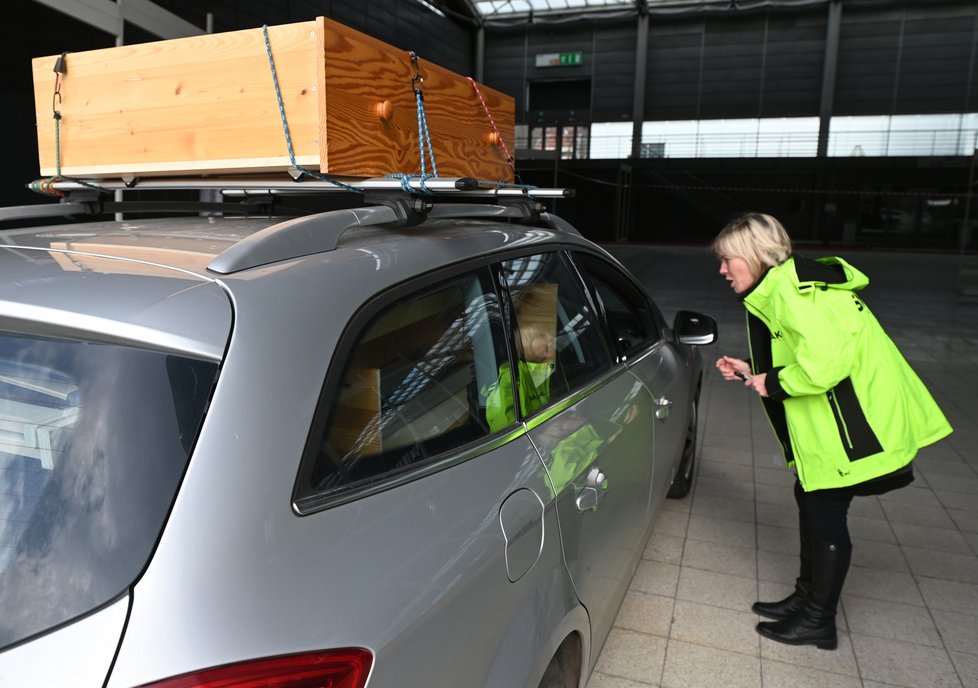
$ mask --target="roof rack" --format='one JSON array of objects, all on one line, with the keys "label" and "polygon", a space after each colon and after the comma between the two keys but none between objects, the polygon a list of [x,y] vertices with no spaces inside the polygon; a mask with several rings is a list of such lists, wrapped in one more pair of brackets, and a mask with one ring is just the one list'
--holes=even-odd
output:
[{"label": "roof rack", "polygon": [[540,207],[532,200],[510,201],[503,204],[433,204],[423,199],[413,199],[396,198],[381,200],[379,205],[348,209],[335,210],[299,217],[270,226],[238,242],[220,254],[209,263],[207,270],[221,274],[229,274],[271,263],[317,253],[335,250],[342,234],[353,227],[385,225],[404,226],[418,223],[426,219],[449,218],[503,218],[521,221],[540,221],[557,231],[580,235],[573,226],[556,216],[540,211]]},{"label": "roof rack", "polygon": [[450,178],[435,177],[423,179],[417,176],[358,179],[336,179],[348,188],[340,187],[328,181],[305,177],[295,180],[278,177],[233,177],[144,178],[126,177],[115,179],[75,181],[63,180],[51,183],[51,188],[65,192],[93,192],[93,187],[106,192],[129,189],[150,190],[220,190],[226,195],[281,194],[303,194],[327,192],[348,193],[351,188],[359,191],[397,191],[423,195],[451,194],[494,197],[503,196],[548,199],[572,198],[575,190],[568,188],[537,188],[493,183],[466,177]]}]

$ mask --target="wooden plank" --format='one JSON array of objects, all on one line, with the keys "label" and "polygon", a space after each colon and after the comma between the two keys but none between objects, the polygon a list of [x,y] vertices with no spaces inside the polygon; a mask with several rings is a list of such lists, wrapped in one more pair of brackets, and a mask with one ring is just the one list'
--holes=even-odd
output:
[{"label": "wooden plank", "polygon": [[[67,54],[67,75],[62,79],[61,122],[62,171],[63,175],[168,174],[180,171],[203,173],[231,170],[238,172],[284,170],[290,165],[261,28],[77,53]],[[301,164],[316,165],[319,152],[318,84],[314,56],[317,43],[316,22],[306,22],[268,28],[295,150]],[[56,55],[33,59],[40,173],[49,176],[56,172],[55,126],[51,113]]]},{"label": "wooden plank", "polygon": [[[261,28],[69,54],[61,88],[61,174],[98,177],[228,173],[245,174],[286,170],[291,167]],[[268,28],[269,35],[298,164],[337,176],[369,177],[420,172],[418,116],[411,78],[415,72],[408,53],[323,17],[313,21]],[[492,181],[512,181],[513,175],[471,81],[423,59],[420,63],[429,129],[440,177],[469,176]],[[55,122],[51,115],[56,55],[33,60],[40,173],[48,177],[56,173]],[[482,85],[480,90],[503,138],[513,150],[514,99]]]},{"label": "wooden plank", "polygon": [[[322,167],[331,174],[370,177],[399,172],[417,174],[420,170],[417,108],[411,80],[415,72],[408,53],[328,19],[318,18],[323,38],[325,101],[324,123],[326,135],[320,138]],[[493,181],[512,181],[513,175],[500,146],[490,140],[491,126],[477,95],[469,80],[424,59],[422,54],[419,67],[423,78],[424,104],[439,176],[472,176]],[[512,98],[480,84],[480,90],[509,149],[513,151],[514,102]],[[392,116],[388,121],[377,116],[377,109],[386,101],[390,103]]]}]

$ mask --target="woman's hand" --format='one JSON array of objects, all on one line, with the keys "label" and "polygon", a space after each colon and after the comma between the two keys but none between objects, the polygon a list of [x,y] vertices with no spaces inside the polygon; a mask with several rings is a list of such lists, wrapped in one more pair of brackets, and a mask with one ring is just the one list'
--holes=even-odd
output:
[{"label": "woman's hand", "polygon": [[749,380],[751,376],[750,366],[746,361],[726,356],[717,359],[716,366],[724,379],[730,381],[740,379]]},{"label": "woman's hand", "polygon": [[768,397],[768,394],[766,390],[766,373],[760,373],[748,378],[745,382],[745,385],[751,388],[755,391],[762,397]]}]

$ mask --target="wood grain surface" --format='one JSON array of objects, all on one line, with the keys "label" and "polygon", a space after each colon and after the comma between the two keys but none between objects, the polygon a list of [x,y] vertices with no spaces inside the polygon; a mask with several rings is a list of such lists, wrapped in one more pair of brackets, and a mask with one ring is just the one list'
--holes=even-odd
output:
[{"label": "wood grain surface", "polygon": [[[271,172],[291,168],[261,29],[239,31],[67,54],[67,74],[61,81],[61,174],[73,176],[113,177],[117,176]],[[339,176],[367,177],[420,172],[417,111],[411,80],[414,73],[409,54],[323,17],[314,21],[269,27],[269,35],[298,164]],[[426,61],[422,53],[420,63],[429,129],[440,176],[470,176],[495,181],[512,181],[512,173],[470,80]],[[33,59],[40,174],[51,176],[56,170],[55,122],[52,116],[56,55]],[[514,100],[496,90],[479,86],[505,143],[513,147]]]}]

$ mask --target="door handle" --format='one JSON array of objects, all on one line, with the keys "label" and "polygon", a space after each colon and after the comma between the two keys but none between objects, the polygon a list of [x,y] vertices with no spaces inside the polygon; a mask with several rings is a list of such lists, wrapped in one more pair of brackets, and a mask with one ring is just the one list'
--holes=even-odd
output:
[{"label": "door handle", "polygon": [[654,399],[654,401],[656,406],[655,415],[658,420],[665,420],[669,415],[672,402],[664,397]]},{"label": "door handle", "polygon": [[576,505],[579,511],[595,510],[604,498],[608,489],[608,481],[606,475],[596,466],[590,469],[586,479],[585,486],[581,489],[576,498]]}]

